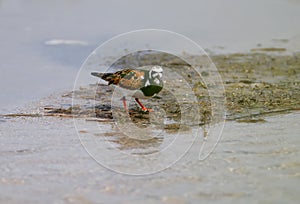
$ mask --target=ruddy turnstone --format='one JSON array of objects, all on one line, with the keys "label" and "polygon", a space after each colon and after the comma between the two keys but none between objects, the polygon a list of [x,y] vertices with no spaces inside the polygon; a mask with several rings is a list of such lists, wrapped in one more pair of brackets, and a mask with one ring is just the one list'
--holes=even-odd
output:
[{"label": "ruddy turnstone", "polygon": [[163,70],[161,66],[153,66],[150,70],[138,69],[126,69],[112,73],[104,73],[92,72],[91,75],[98,77],[108,82],[108,85],[112,84],[122,88],[124,91],[124,95],[122,99],[124,107],[128,112],[128,109],[126,103],[126,96],[130,96],[134,97],[137,103],[139,104],[143,111],[153,111],[145,107],[138,99],[144,99],[152,97],[159,93],[162,90],[163,86],[162,76]]}]

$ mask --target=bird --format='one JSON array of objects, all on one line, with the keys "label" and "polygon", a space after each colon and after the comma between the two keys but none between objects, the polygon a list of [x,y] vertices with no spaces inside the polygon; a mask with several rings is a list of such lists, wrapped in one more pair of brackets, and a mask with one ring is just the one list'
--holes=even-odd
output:
[{"label": "bird", "polygon": [[148,112],[152,112],[153,110],[145,107],[138,99],[145,99],[150,98],[155,96],[162,90],[163,86],[163,69],[161,66],[155,65],[148,70],[144,69],[125,69],[112,73],[107,73],[91,72],[91,75],[98,77],[108,82],[108,85],[112,85],[117,86],[123,89],[123,95],[124,95],[121,99],[123,103],[125,109],[128,113],[128,109],[126,103],[126,96],[130,96],[134,97],[136,101],[143,111]]}]

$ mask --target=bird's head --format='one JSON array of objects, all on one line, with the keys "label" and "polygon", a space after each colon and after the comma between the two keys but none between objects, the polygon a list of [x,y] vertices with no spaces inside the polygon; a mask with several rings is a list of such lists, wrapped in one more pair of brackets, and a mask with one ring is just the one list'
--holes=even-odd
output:
[{"label": "bird's head", "polygon": [[161,66],[154,66],[150,69],[149,74],[149,79],[158,85],[160,85],[162,82],[162,78],[163,70]]}]

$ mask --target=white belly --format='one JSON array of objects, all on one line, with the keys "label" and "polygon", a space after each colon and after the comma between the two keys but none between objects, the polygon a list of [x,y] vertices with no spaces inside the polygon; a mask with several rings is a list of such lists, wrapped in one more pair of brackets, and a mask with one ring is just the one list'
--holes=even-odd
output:
[{"label": "white belly", "polygon": [[134,98],[145,99],[150,98],[149,96],[145,96],[142,91],[138,89],[139,90],[131,90],[125,89],[117,86],[113,86],[115,87],[114,92],[115,95],[120,97],[121,99],[124,96],[128,98],[132,97]]}]

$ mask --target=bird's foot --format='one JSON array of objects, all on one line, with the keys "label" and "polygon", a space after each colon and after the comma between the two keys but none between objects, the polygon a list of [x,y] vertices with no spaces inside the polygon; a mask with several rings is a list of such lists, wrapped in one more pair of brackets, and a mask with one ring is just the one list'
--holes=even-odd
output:
[{"label": "bird's foot", "polygon": [[154,110],[149,108],[144,107],[141,109],[145,112],[154,112]]}]

